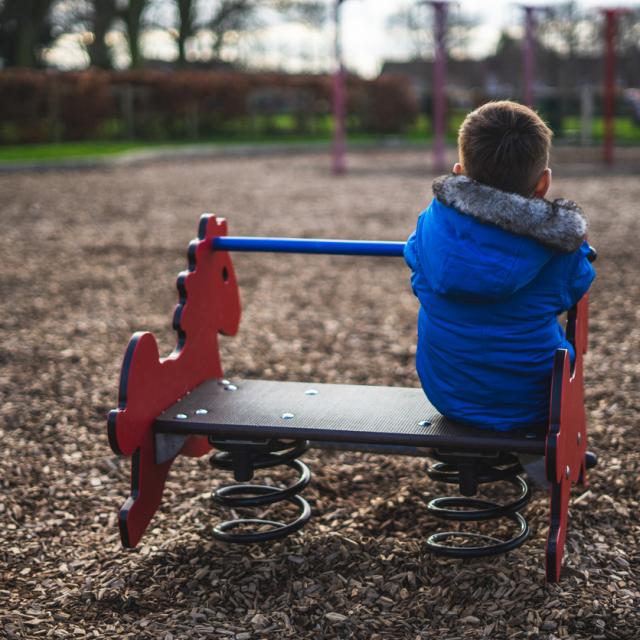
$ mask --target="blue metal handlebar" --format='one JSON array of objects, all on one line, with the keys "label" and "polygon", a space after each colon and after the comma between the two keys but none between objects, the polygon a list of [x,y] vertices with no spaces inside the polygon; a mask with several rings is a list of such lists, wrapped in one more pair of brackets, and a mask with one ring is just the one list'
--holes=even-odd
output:
[{"label": "blue metal handlebar", "polygon": [[405,243],[396,241],[368,241],[325,239],[240,237],[221,236],[213,239],[212,248],[216,250],[252,252],[267,252],[313,254],[372,256],[402,257]]}]

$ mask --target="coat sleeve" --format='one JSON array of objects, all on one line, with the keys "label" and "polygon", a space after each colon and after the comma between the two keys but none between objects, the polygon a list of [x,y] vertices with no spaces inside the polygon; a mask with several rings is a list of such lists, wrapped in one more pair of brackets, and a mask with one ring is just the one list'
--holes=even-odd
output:
[{"label": "coat sleeve", "polygon": [[414,231],[408,239],[404,249],[404,255],[405,261],[411,270],[411,284],[414,295],[419,296],[416,287],[417,281],[419,277],[419,261],[417,253],[417,239],[416,237],[417,231]]},{"label": "coat sleeve", "polygon": [[414,231],[408,239],[405,246],[404,251],[404,257],[407,264],[412,271],[412,272],[416,272],[418,269],[418,260],[416,246],[416,231]]},{"label": "coat sleeve", "polygon": [[589,289],[596,275],[595,270],[587,257],[590,252],[590,246],[585,240],[580,248],[571,256],[563,298],[563,310],[567,310],[574,306],[584,295]]},{"label": "coat sleeve", "polygon": [[419,298],[419,291],[424,288],[424,274],[420,258],[418,246],[420,231],[420,223],[421,219],[419,217],[417,228],[407,240],[404,251],[404,260],[411,270],[411,284],[414,294]]}]

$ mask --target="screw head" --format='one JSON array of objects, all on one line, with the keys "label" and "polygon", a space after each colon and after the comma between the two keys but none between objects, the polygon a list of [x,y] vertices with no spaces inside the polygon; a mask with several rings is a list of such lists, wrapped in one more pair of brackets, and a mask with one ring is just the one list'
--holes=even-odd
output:
[{"label": "screw head", "polygon": [[224,387],[225,391],[236,391],[238,387],[236,385],[232,384],[228,384]]},{"label": "screw head", "polygon": [[422,427],[430,426],[432,424],[430,421],[426,420],[423,420],[419,422],[418,425]]},{"label": "screw head", "polygon": [[580,432],[578,432],[577,437],[577,444],[580,445],[582,441],[582,433]]},{"label": "screw head", "polygon": [[176,415],[175,418],[179,420],[184,420],[188,419],[188,415],[184,413],[180,413]]},{"label": "screw head", "polygon": [[200,409],[196,409],[195,414],[198,415],[204,415],[208,414],[208,410],[207,409],[199,408]]},{"label": "screw head", "polygon": [[305,390],[304,394],[308,396],[315,396],[319,394],[318,390],[312,388]]},{"label": "screw head", "polygon": [[289,420],[294,418],[294,414],[290,413],[283,413],[281,417],[285,420]]},{"label": "screw head", "polygon": [[565,474],[567,479],[571,478],[570,477],[571,471],[570,466],[567,465],[566,468]]}]

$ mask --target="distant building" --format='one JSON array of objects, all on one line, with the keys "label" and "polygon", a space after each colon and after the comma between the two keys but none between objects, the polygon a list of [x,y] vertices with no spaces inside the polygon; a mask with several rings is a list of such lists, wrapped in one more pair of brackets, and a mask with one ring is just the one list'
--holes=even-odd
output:
[{"label": "distant building", "polygon": [[[523,93],[522,69],[523,65],[521,43],[507,38],[496,53],[483,59],[464,59],[448,58],[447,63],[447,91],[451,101],[464,106],[489,99],[504,98],[518,99]],[[535,94],[540,98],[563,93],[576,95],[579,88],[585,85],[598,88],[602,85],[603,71],[602,57],[585,55],[570,57],[562,56],[547,49],[539,48],[536,52]],[[415,59],[404,62],[388,61],[382,65],[381,75],[398,75],[408,78],[414,90],[424,104],[428,103],[433,89],[433,61],[424,59]],[[637,86],[637,78],[629,78],[621,59],[619,67],[618,83],[622,86]]]}]

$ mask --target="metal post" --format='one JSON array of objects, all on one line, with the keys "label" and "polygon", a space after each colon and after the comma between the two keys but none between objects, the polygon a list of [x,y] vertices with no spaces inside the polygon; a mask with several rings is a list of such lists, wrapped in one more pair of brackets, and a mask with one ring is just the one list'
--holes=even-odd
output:
[{"label": "metal post", "polygon": [[433,85],[433,168],[435,172],[441,173],[445,171],[446,158],[446,44],[447,2],[437,0],[428,2],[434,8],[435,20],[434,30],[435,40],[435,51]]},{"label": "metal post", "polygon": [[525,105],[533,109],[534,104],[533,87],[534,77],[534,67],[535,63],[534,52],[535,15],[534,14],[535,8],[531,6],[523,6],[525,13],[525,28],[524,51],[524,83],[523,100]]},{"label": "metal post", "polygon": [[125,84],[122,88],[121,92],[122,108],[123,117],[127,139],[132,140],[135,138],[135,89],[133,85]]},{"label": "metal post", "polygon": [[535,102],[534,88],[535,78],[535,38],[537,25],[535,12],[540,11],[540,12],[549,11],[549,7],[538,5],[520,5],[525,13],[525,31],[523,53],[523,103],[533,109]]},{"label": "metal post", "polygon": [[602,9],[605,16],[605,40],[606,44],[604,72],[604,132],[603,159],[606,164],[612,164],[614,159],[614,122],[615,100],[615,52],[616,20],[619,10],[615,9]]},{"label": "metal post", "polygon": [[594,107],[594,95],[592,86],[588,84],[584,84],[581,88],[580,93],[581,117],[581,144],[584,146],[590,145],[592,138],[593,119]]},{"label": "metal post", "polygon": [[333,173],[337,176],[346,172],[346,105],[345,72],[342,55],[340,20],[340,7],[344,0],[335,0],[334,11],[334,23],[335,31],[334,38],[335,70],[333,80],[333,98],[334,132],[332,149]]}]

